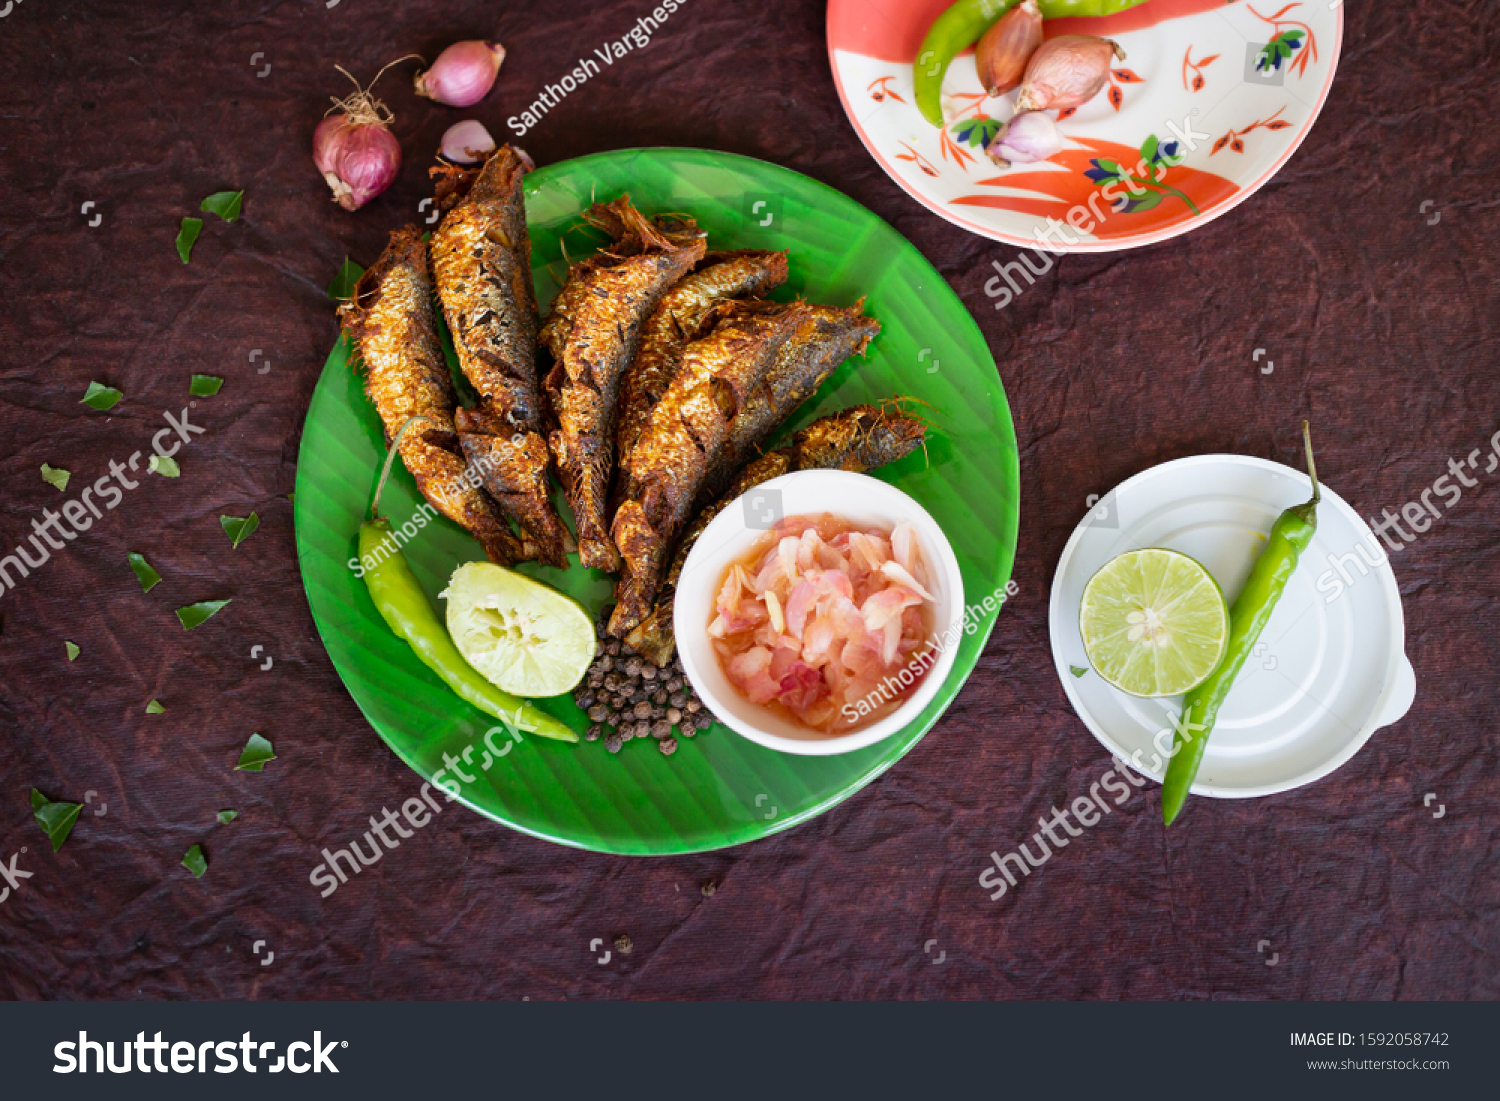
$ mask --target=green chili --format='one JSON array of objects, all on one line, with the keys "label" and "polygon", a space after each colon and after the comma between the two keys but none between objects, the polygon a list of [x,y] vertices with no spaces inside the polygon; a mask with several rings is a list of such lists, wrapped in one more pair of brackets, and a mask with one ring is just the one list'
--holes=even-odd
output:
[{"label": "green chili", "polygon": [[[943,77],[952,60],[965,49],[975,44],[998,18],[1015,5],[1019,0],[958,0],[934,21],[923,40],[914,63],[914,85],[916,105],[924,117],[935,126],[943,127],[940,96]],[[1043,19],[1107,16],[1136,6],[1147,0],[1038,0]]]},{"label": "green chili", "polygon": [[1219,667],[1200,685],[1186,695],[1162,789],[1163,822],[1169,826],[1180,813],[1197,773],[1219,711],[1237,675],[1251,653],[1316,530],[1316,509],[1321,496],[1314,463],[1308,423],[1304,421],[1304,442],[1313,495],[1309,502],[1286,509],[1274,523],[1267,543],[1230,610],[1230,636],[1225,657]]},{"label": "green chili", "polygon": [[1147,0],[1039,0],[1039,7],[1045,19],[1100,17],[1112,15],[1147,2]]},{"label": "green chili", "polygon": [[[566,724],[521,699],[502,691],[479,674],[456,648],[391,533],[389,522],[377,515],[360,526],[358,544],[360,562],[367,564],[363,575],[373,602],[394,633],[409,643],[418,658],[434,671],[457,695],[479,709],[521,730],[565,742],[578,742],[578,735]],[[378,501],[401,435],[413,421],[426,418],[414,417],[405,422],[392,444],[371,510],[378,514]]]}]

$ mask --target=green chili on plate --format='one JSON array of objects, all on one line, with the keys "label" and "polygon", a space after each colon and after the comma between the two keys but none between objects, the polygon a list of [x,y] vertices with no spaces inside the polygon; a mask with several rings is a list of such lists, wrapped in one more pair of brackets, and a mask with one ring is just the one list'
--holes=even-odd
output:
[{"label": "green chili on plate", "polygon": [[1230,635],[1227,651],[1220,665],[1206,680],[1186,695],[1162,789],[1162,809],[1164,824],[1171,825],[1181,811],[1200,766],[1216,717],[1238,674],[1255,647],[1303,553],[1310,544],[1316,529],[1316,508],[1321,498],[1314,462],[1308,422],[1304,421],[1304,442],[1313,495],[1306,503],[1285,509],[1274,523],[1267,543],[1230,610]]}]

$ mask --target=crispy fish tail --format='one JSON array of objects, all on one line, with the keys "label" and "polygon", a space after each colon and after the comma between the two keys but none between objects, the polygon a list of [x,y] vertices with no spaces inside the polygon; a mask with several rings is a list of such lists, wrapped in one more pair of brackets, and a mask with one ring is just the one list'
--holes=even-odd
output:
[{"label": "crispy fish tail", "polygon": [[435,330],[425,244],[413,226],[394,231],[388,246],[357,283],[352,296],[340,309],[341,320],[365,367],[367,391],[381,418],[388,442],[411,416],[424,416],[427,423],[414,426],[402,438],[398,451],[424,497],[440,512],[476,535],[491,560],[506,566],[517,560],[523,549],[489,499],[469,483],[454,427],[455,394]]},{"label": "crispy fish tail", "polygon": [[455,414],[458,437],[471,472],[476,475],[504,514],[516,520],[524,536],[526,556],[558,569],[567,569],[567,554],[577,549],[573,538],[552,507],[546,477],[549,461],[547,446],[541,434],[516,431],[502,421],[491,406],[472,410],[458,409]]},{"label": "crispy fish tail", "polygon": [[740,472],[724,495],[699,514],[684,533],[652,613],[626,636],[626,644],[662,667],[670,661],[675,647],[672,606],[678,581],[690,549],[714,517],[749,490],[783,474],[810,469],[839,469],[863,473],[902,458],[924,443],[926,427],[921,419],[862,404],[825,417],[797,433],[789,446],[764,454]]}]

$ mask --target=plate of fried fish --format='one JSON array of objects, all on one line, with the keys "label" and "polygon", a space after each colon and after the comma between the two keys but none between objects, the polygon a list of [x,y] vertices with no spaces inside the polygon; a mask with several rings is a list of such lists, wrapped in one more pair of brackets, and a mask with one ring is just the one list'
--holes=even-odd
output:
[{"label": "plate of fried fish", "polygon": [[[295,502],[299,561],[314,620],[337,671],[378,735],[418,773],[479,812],[536,837],[598,851],[645,855],[704,851],[755,839],[805,821],[854,793],[905,755],[942,715],[973,668],[997,616],[984,596],[1004,591],[1013,561],[1020,501],[1016,441],[999,375],[976,324],[940,275],[889,225],[835,189],[783,168],[731,154],[693,149],[625,149],[539,167],[508,145],[477,167],[436,169],[436,225],[398,228],[339,310],[345,333],[328,358],[309,407],[299,455]],[[711,520],[761,482],[810,468],[859,471],[898,487],[928,510],[954,549],[968,606],[955,660],[930,703],[899,733],[865,749],[832,756],[790,756],[753,743],[715,723],[684,683],[675,650],[672,596],[685,557]],[[405,559],[435,607],[456,566],[488,558],[574,598],[597,624],[599,658],[574,693],[532,702],[580,733],[577,744],[534,738],[484,750],[495,720],[456,697],[384,623],[362,579],[355,538],[390,441],[400,457],[380,499]],[[660,703],[677,724],[675,737],[604,726],[632,702],[642,715]]]}]

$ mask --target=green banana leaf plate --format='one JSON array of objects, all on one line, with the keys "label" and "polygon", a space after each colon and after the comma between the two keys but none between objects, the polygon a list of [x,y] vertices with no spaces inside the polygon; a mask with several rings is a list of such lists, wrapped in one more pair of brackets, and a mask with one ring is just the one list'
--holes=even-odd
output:
[{"label": "green banana leaf plate", "polygon": [[[600,741],[566,744],[528,736],[497,760],[483,748],[494,721],[454,696],[385,625],[355,569],[357,528],[365,516],[384,452],[381,424],[341,341],[328,359],[310,405],[300,448],[294,505],[298,554],[311,611],[334,666],[373,729],[423,779],[464,757],[461,801],[498,822],[560,844],[619,854],[685,854],[743,843],[792,827],[836,805],[890,768],[935,724],[971,672],[997,617],[980,609],[936,698],[908,728],[874,747],[832,757],[789,756],[759,747],[717,724],[664,757],[652,739],[632,741],[612,756]],[[954,545],[970,606],[1004,587],[1010,576],[1018,526],[1019,474],[1014,432],[999,376],[977,325],[940,275],[890,226],[849,198],[810,178],[759,160],[701,149],[636,149],[597,154],[541,168],[527,176],[526,193],[538,302],[545,312],[567,268],[599,242],[579,217],[591,202],[627,192],[646,213],[685,212],[708,231],[712,248],[786,249],[790,254],[790,282],[775,295],[846,306],[861,297],[882,328],[863,359],[849,360],[768,442],[768,446],[820,416],[854,404],[907,395],[931,424],[927,447],[874,475],[906,491],[930,511]],[[405,554],[434,603],[456,565],[484,557],[476,540],[444,518],[426,524],[405,547]],[[596,616],[612,592],[611,576],[575,565],[565,572],[529,564],[520,569],[570,594]],[[412,515],[421,499],[399,461],[381,500],[382,512],[398,527]],[[538,703],[582,733],[589,721],[567,695]]]}]

